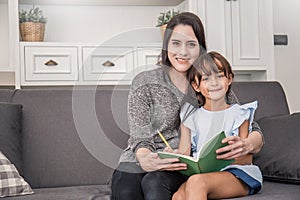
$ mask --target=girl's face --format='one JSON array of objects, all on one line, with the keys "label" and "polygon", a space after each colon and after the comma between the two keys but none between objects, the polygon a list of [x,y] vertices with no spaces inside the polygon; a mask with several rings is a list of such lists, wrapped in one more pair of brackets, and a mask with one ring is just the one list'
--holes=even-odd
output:
[{"label": "girl's face", "polygon": [[200,50],[198,41],[193,30],[193,28],[189,25],[177,25],[174,29],[170,38],[168,45],[168,57],[171,63],[175,70],[183,74],[186,74],[188,70],[199,55]]},{"label": "girl's face", "polygon": [[191,83],[195,91],[200,92],[205,97],[206,101],[212,101],[210,102],[217,101],[225,101],[225,96],[229,86],[232,82],[232,77],[230,74],[228,79],[225,75],[223,71],[219,71],[218,73],[213,72],[209,75],[207,75],[203,74],[199,84],[199,82],[198,77],[195,77],[195,82]]}]

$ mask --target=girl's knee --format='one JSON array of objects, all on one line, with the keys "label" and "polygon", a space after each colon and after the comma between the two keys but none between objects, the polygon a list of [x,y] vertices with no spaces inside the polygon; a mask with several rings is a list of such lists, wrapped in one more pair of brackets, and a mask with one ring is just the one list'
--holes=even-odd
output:
[{"label": "girl's knee", "polygon": [[196,189],[199,190],[207,190],[207,183],[208,181],[205,175],[199,174],[195,175],[194,175],[190,177],[189,178],[187,181],[186,186],[186,190],[190,190],[192,191]]},{"label": "girl's knee", "polygon": [[177,192],[173,194],[172,199],[173,200],[184,200],[185,198],[184,191],[179,190],[178,192],[177,190]]}]

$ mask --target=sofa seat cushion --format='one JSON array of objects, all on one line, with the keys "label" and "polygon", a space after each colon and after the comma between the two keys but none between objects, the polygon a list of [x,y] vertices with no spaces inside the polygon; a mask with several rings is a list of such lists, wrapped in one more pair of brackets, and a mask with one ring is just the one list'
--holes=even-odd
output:
[{"label": "sofa seat cushion", "polygon": [[89,186],[76,186],[68,187],[48,188],[44,188],[34,189],[34,194],[29,196],[20,196],[12,198],[10,199],[13,200],[46,200],[44,199],[51,200],[86,200],[90,199],[97,200],[110,200],[110,195],[111,191],[109,186],[107,185],[91,185]]},{"label": "sofa seat cushion", "polygon": [[[300,113],[293,113],[295,114],[281,116],[264,118],[258,121],[260,125],[265,137],[265,145],[260,153],[254,157],[254,163],[258,165],[262,171],[265,180],[287,182],[300,184],[300,136],[299,138],[300,122]],[[300,191],[300,185],[299,186]]]},{"label": "sofa seat cushion", "polygon": [[263,186],[263,188],[261,192],[257,194],[249,196],[239,198],[225,199],[228,200],[295,200],[299,199],[300,195],[300,186],[296,184],[280,183],[274,182],[264,181]]}]

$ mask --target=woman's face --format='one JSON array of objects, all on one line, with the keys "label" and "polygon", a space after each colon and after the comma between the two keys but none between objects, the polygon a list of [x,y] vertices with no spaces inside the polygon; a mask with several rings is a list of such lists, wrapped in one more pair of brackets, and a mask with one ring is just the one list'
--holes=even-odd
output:
[{"label": "woman's face", "polygon": [[192,27],[189,25],[177,25],[174,29],[170,38],[168,45],[168,57],[170,61],[170,62],[175,69],[177,71],[181,73],[185,74],[199,55],[200,50],[199,45],[199,43],[196,37]]}]

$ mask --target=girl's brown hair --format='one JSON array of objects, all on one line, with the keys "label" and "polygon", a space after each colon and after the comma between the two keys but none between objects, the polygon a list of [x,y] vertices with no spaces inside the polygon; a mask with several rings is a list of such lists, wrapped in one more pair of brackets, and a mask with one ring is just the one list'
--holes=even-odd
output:
[{"label": "girl's brown hair", "polygon": [[[204,74],[208,76],[214,73],[224,72],[224,75],[228,78],[234,78],[234,74],[232,70],[231,66],[227,59],[217,52],[212,51],[207,53],[206,53],[199,56],[197,60],[195,61],[191,69],[188,73],[188,80],[190,84],[195,83],[199,86],[202,79],[202,75]],[[199,92],[195,91],[200,105],[204,105],[205,101],[205,99],[203,95]],[[228,95],[229,92],[231,88],[231,85],[229,85],[226,95]],[[196,80],[196,76],[199,81],[197,84]]]}]

